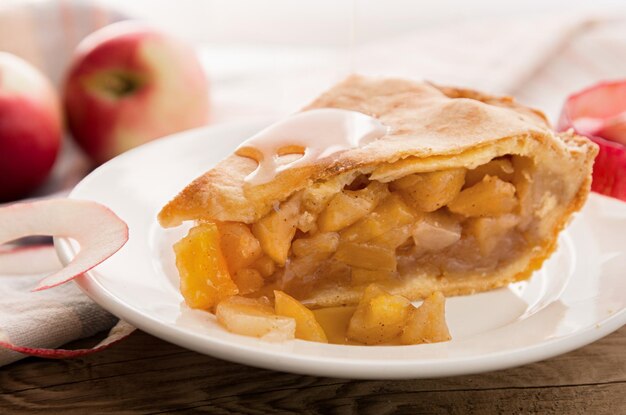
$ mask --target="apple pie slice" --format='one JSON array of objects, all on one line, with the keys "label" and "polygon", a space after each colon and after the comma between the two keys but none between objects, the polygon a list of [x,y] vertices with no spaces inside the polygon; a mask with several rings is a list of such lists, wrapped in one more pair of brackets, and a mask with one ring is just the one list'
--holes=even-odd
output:
[{"label": "apple pie slice", "polygon": [[322,95],[303,111],[253,137],[230,156],[188,186],[159,212],[159,221],[165,228],[179,225],[186,220],[196,224],[175,247],[183,295],[190,306],[212,310],[221,301],[236,295],[260,298],[278,289],[312,307],[358,304],[365,288],[374,283],[390,293],[417,300],[439,291],[446,296],[470,294],[528,278],[555,249],[559,232],[584,202],[589,191],[593,161],[598,146],[570,132],[556,135],[541,112],[519,105],[510,98],[494,97],[473,91],[394,79],[374,79],[352,76]]}]

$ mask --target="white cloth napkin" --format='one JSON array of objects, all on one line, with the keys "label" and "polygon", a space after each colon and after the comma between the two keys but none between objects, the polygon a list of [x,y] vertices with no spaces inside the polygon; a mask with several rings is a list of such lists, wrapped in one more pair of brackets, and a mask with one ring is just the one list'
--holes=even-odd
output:
[{"label": "white cloth napkin", "polygon": [[[89,300],[75,284],[66,284],[49,291],[30,292],[38,281],[49,272],[59,268],[60,264],[53,249],[39,248],[27,248],[30,252],[26,251],[15,256],[22,255],[24,264],[22,272],[8,268],[18,268],[4,263],[4,271],[0,277],[0,341],[8,341],[21,346],[52,348],[58,347],[72,340],[87,337],[111,328],[117,322],[117,318],[102,309]],[[0,349],[0,365],[22,358],[22,354],[4,349]],[[2,256],[8,254],[0,254],[0,267],[3,263]],[[29,268],[36,273],[28,274]]]},{"label": "white cloth napkin", "polygon": [[[626,27],[623,20],[571,15],[528,19],[471,22],[443,27],[357,47],[353,52],[342,50],[267,48],[228,48],[206,45],[201,49],[203,61],[212,81],[214,122],[245,120],[262,116],[280,117],[298,109],[334,82],[351,72],[378,75],[391,75],[430,80],[439,83],[472,87],[492,92],[516,95],[521,102],[543,108],[554,121],[566,95],[592,82],[626,74]],[[111,327],[116,320],[90,301],[71,284],[38,294],[27,292],[38,276],[0,276],[0,337],[26,346],[56,347],[66,342]],[[0,350],[0,365],[16,360],[22,355]],[[2,30],[4,18],[0,16],[0,46],[13,43]],[[32,25],[25,25],[21,30],[35,30]]]}]

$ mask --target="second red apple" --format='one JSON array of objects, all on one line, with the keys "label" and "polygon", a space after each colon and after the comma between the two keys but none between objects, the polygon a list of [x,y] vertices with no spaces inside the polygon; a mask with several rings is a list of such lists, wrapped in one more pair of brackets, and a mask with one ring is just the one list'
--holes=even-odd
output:
[{"label": "second red apple", "polygon": [[106,27],[86,37],[78,47],[67,77],[64,90],[64,101],[69,128],[74,138],[87,154],[97,163],[101,163],[125,151],[159,137],[207,124],[209,111],[208,82],[201,66],[192,48],[181,41],[139,22],[121,22]]}]

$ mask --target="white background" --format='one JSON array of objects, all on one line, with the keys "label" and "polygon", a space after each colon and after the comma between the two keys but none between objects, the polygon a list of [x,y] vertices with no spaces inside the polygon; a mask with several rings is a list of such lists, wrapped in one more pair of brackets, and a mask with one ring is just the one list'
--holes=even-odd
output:
[{"label": "white background", "polygon": [[296,0],[102,0],[104,4],[109,4],[129,13],[155,22],[195,41],[215,43],[271,43],[276,44],[334,46],[349,45],[352,37],[351,23],[352,15],[356,17],[354,34],[357,43],[411,31],[417,31],[448,22],[474,20],[479,24],[481,18],[523,16],[567,13],[577,10],[599,11],[626,10],[626,0],[436,0],[425,1],[397,0],[318,0],[314,1]]}]

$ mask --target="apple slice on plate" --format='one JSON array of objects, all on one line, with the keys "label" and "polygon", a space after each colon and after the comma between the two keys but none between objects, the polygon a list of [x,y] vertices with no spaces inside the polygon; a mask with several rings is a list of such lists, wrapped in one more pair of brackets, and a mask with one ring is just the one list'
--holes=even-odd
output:
[{"label": "apple slice on plate", "polygon": [[44,278],[36,287],[35,291],[46,289],[62,284],[91,269],[118,251],[128,241],[128,227],[118,216],[106,207],[95,202],[82,200],[64,199],[53,199],[41,201],[15,204],[0,208],[0,245],[23,237],[35,235],[47,235],[65,237],[75,240],[80,244],[81,250],[72,261],[60,270]]},{"label": "apple slice on plate", "polygon": [[599,83],[572,95],[567,100],[563,108],[558,125],[558,131],[565,131],[571,128],[577,133],[587,137],[599,145],[600,149],[594,165],[592,189],[597,192],[626,201],[626,80]]}]

